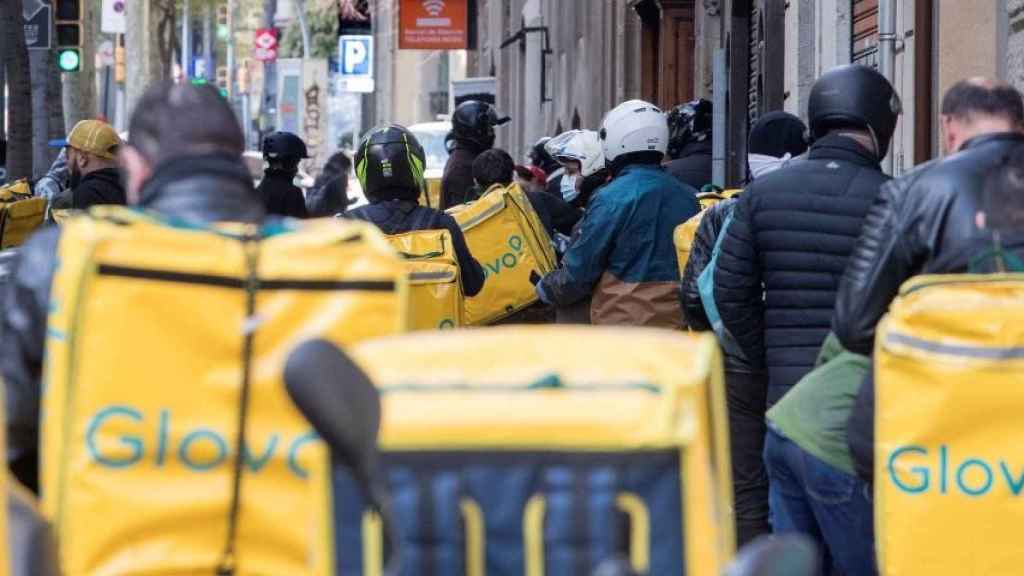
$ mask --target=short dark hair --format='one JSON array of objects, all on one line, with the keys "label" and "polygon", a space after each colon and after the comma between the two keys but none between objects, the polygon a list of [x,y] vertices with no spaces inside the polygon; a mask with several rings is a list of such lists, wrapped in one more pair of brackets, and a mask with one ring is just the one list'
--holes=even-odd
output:
[{"label": "short dark hair", "polygon": [[1024,125],[1024,100],[1018,90],[1012,86],[1003,82],[980,79],[967,79],[959,82],[947,91],[942,101],[941,115],[968,120],[974,115],[978,114],[1003,118],[1017,125]]},{"label": "short dark hair", "polygon": [[244,137],[236,116],[227,102],[213,86],[163,81],[152,86],[145,92],[137,103],[129,124],[129,144],[138,150],[154,167],[176,157],[216,153],[222,153],[241,156],[245,148]]},{"label": "short dark hair", "polygon": [[499,149],[490,149],[483,152],[474,160],[472,168],[473,176],[481,190],[485,191],[496,183],[506,187],[513,182],[515,166],[514,160],[506,151]]}]

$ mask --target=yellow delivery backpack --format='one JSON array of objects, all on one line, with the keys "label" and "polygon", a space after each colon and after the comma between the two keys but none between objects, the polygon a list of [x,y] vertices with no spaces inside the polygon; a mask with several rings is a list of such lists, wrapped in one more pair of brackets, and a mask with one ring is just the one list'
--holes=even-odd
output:
[{"label": "yellow delivery backpack", "polygon": [[41,476],[44,512],[56,526],[64,569],[69,576],[100,574],[211,574],[230,567],[235,575],[274,574],[328,575],[334,573],[325,448],[291,402],[281,379],[285,359],[298,342],[319,337],[344,345],[404,330],[407,294],[405,268],[378,231],[368,224],[330,219],[257,226],[236,225],[197,229],[122,208],[98,208],[64,223],[48,327],[42,433]]},{"label": "yellow delivery backpack", "polygon": [[459,266],[454,251],[450,233],[446,230],[423,230],[387,236],[389,242],[405,260],[409,276],[409,309],[410,313],[409,326],[413,330],[430,330],[455,328],[463,325],[463,298]]},{"label": "yellow delivery backpack", "polygon": [[876,414],[875,437],[875,495],[877,546],[881,575],[980,575],[1021,573],[1023,556],[1018,529],[1024,521],[1024,418],[1024,275],[954,275],[917,277],[904,285],[877,333],[875,356]]},{"label": "yellow delivery backpack", "polygon": [[483,289],[478,295],[465,300],[465,322],[470,325],[485,325],[495,322],[535,303],[538,299],[530,277],[532,271],[542,276],[554,270],[557,264],[551,239],[522,189],[515,183],[506,188],[495,185],[476,201],[450,209],[448,213],[453,216],[463,230],[471,254],[484,267],[486,280]]},{"label": "yellow delivery backpack", "polygon": [[[734,549],[727,428],[719,351],[713,337],[647,329],[547,326],[416,334],[368,342],[349,350],[382,391],[383,413],[380,447],[404,569],[411,573],[464,574],[518,574],[529,576],[587,574],[612,555],[627,558],[640,574],[720,574]],[[336,481],[338,534],[362,533],[362,539],[346,538],[339,553],[339,573],[380,574],[380,524],[364,523],[360,491]]]},{"label": "yellow delivery backpack", "polygon": [[725,191],[700,193],[697,197],[701,208],[700,212],[675,228],[673,239],[677,254],[677,261],[681,278],[684,273],[698,228],[708,208],[718,203],[733,197],[742,191],[742,189],[731,189]]},{"label": "yellow delivery backpack", "polygon": [[30,234],[43,224],[47,203],[46,198],[34,197],[26,181],[20,180],[0,188],[0,250],[11,248],[22,245]]},{"label": "yellow delivery backpack", "polygon": [[438,177],[426,178],[426,186],[422,191],[419,198],[419,204],[425,206],[440,210],[441,202],[441,179],[439,175]]}]

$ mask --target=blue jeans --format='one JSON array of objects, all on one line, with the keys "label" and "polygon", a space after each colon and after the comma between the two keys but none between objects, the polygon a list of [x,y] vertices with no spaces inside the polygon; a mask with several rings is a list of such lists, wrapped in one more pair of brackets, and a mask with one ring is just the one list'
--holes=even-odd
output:
[{"label": "blue jeans", "polygon": [[824,551],[824,573],[848,576],[869,576],[877,574],[874,540],[873,507],[870,485],[823,462],[805,451],[769,426],[765,445],[764,456],[769,479],[770,522],[776,534],[795,532],[805,534],[819,543]]}]

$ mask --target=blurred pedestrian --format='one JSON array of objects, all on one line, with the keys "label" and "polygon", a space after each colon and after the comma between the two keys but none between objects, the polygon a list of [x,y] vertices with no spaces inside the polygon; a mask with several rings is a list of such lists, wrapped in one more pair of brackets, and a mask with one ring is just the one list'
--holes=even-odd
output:
[{"label": "blurred pedestrian", "polygon": [[[753,367],[768,370],[766,401],[769,421],[764,443],[764,460],[769,480],[770,522],[775,533],[801,532],[825,547],[825,573],[869,575],[876,573],[872,505],[869,488],[834,466],[832,461],[802,450],[803,436],[796,433],[807,423],[774,417],[791,397],[786,393],[814,369],[822,354],[830,353],[829,329],[839,280],[848,263],[867,214],[887,178],[879,163],[886,156],[901,109],[899,96],[887,79],[872,68],[849,64],[827,72],[812,86],[808,109],[811,133],[815,140],[805,158],[754,180],[737,202],[714,268],[714,298],[723,323]],[[831,406],[817,405],[805,417],[823,422],[834,419]]]},{"label": "blurred pedestrian", "polygon": [[[131,141],[121,147],[119,156],[125,179],[125,193],[128,203],[170,218],[200,224],[219,221],[240,222],[262,222],[265,212],[241,157],[245,141],[233,111],[214,87],[174,84],[168,81],[153,86],[142,95],[130,122]],[[22,246],[0,308],[0,330],[4,335],[4,346],[0,347],[0,371],[5,387],[8,463],[20,482],[34,489],[37,485],[40,390],[52,280],[55,272],[60,238],[60,227],[43,227]],[[114,142],[108,135],[87,132],[95,136],[94,142]],[[100,146],[76,144],[96,151]],[[79,135],[68,139],[74,147]]]},{"label": "blurred pedestrian", "polygon": [[610,174],[604,158],[601,139],[597,132],[589,130],[571,130],[554,137],[545,145],[549,153],[563,168],[565,172],[559,181],[558,197],[581,209],[585,209],[589,202],[592,193],[608,182]]},{"label": "blurred pedestrian", "polygon": [[748,155],[747,159],[749,180],[754,180],[785,166],[793,158],[803,155],[808,149],[806,124],[798,117],[785,111],[777,111],[766,114],[759,118],[752,129],[748,138]]},{"label": "blurred pedestrian", "polygon": [[[123,205],[127,202],[122,182],[121,171],[117,163],[117,154],[122,142],[116,131],[108,123],[98,120],[83,120],[76,124],[66,138],[50,144],[64,148],[68,177],[66,193],[53,196],[53,208],[84,210],[94,205],[111,204]],[[50,169],[57,175],[60,170],[60,157]]]},{"label": "blurred pedestrian", "polygon": [[540,168],[531,164],[527,166],[519,165],[515,165],[516,181],[524,191],[531,192],[546,192],[547,184],[547,174]]},{"label": "blurred pedestrian", "polygon": [[303,192],[295,183],[300,161],[309,157],[306,145],[297,135],[287,132],[274,132],[263,139],[262,152],[267,165],[264,176],[257,190],[263,199],[267,213],[296,218],[304,218],[308,216]]},{"label": "blurred pedestrian", "polygon": [[668,115],[669,136],[668,157],[671,159],[666,166],[668,172],[684,183],[700,190],[712,181],[712,135],[713,113],[712,103],[705,99],[698,99],[675,107]]},{"label": "blurred pedestrian", "polygon": [[552,195],[561,197],[560,187],[561,179],[565,172],[565,168],[556,160],[552,157],[550,153],[547,149],[547,143],[551,141],[551,137],[546,136],[539,139],[530,150],[528,154],[530,161],[530,166],[540,169],[545,174],[545,191]]},{"label": "blurred pedestrian", "polygon": [[[1024,100],[1017,89],[999,80],[972,78],[956,83],[943,98],[940,119],[947,158],[924,165],[885,186],[869,214],[849,267],[841,280],[832,328],[844,350],[868,357],[872,353],[876,327],[904,282],[916,275],[1000,271],[999,259],[988,257],[1000,243],[1006,250],[1018,253],[1024,226],[1021,177],[1024,155]],[[849,425],[849,444],[857,474],[869,480],[873,471],[874,431],[874,387],[871,379],[854,391],[859,394]]]},{"label": "blurred pedestrian", "polygon": [[424,177],[425,153],[415,136],[403,126],[392,124],[372,129],[359,144],[355,158],[356,174],[370,204],[345,212],[344,217],[371,222],[390,235],[419,230],[448,230],[451,235],[454,251],[459,265],[463,291],[466,296],[474,296],[482,290],[485,277],[483,269],[470,252],[461,229],[453,217],[445,213],[418,203],[420,196],[426,185]]},{"label": "blurred pedestrian", "polygon": [[591,318],[594,324],[628,325],[682,328],[683,321],[676,294],[679,275],[673,239],[674,228],[699,211],[695,189],[678,182],[660,166],[668,144],[668,127],[665,114],[652,104],[634,99],[622,104],[606,114],[601,132],[605,162],[614,178],[591,199],[577,238],[567,251],[560,267],[539,280],[536,287],[540,300],[555,306],[571,305],[592,295]]},{"label": "blurred pedestrian", "polygon": [[347,192],[352,163],[348,155],[343,152],[337,152],[330,157],[315,181],[313,186],[306,195],[306,209],[309,217],[328,217],[337,215],[345,211],[349,204]]},{"label": "blurred pedestrian", "polygon": [[469,100],[459,105],[452,116],[452,131],[447,135],[446,140],[450,153],[443,175],[441,185],[441,209],[445,210],[451,207],[474,200],[473,162],[479,154],[493,147],[496,137],[494,128],[508,122],[510,117],[499,118],[494,107],[483,101]]},{"label": "blurred pedestrian", "polygon": [[[729,333],[723,329],[716,311],[708,312],[708,305],[713,305],[713,269],[707,268],[714,258],[721,234],[727,226],[738,198],[734,196],[708,208],[702,216],[683,275],[680,293],[686,323],[693,330],[715,330],[723,350],[730,434],[730,455],[732,467],[737,544],[741,546],[772,530],[768,522],[768,479],[762,458],[766,429],[764,416],[766,408],[767,380],[763,367],[752,365]],[[807,148],[804,134],[806,127],[798,117],[783,112],[765,114],[752,128],[748,141],[749,163],[752,167],[751,176],[754,180],[782,167],[793,157],[803,154]],[[699,280],[706,274],[703,284]]]}]

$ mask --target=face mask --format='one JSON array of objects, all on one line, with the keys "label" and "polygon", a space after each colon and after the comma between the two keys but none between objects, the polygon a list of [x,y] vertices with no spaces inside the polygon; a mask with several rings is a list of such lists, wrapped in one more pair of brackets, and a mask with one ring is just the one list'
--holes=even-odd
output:
[{"label": "face mask", "polygon": [[576,185],[577,179],[577,175],[564,174],[561,179],[560,184],[561,195],[566,202],[571,202],[578,196],[579,192]]}]

